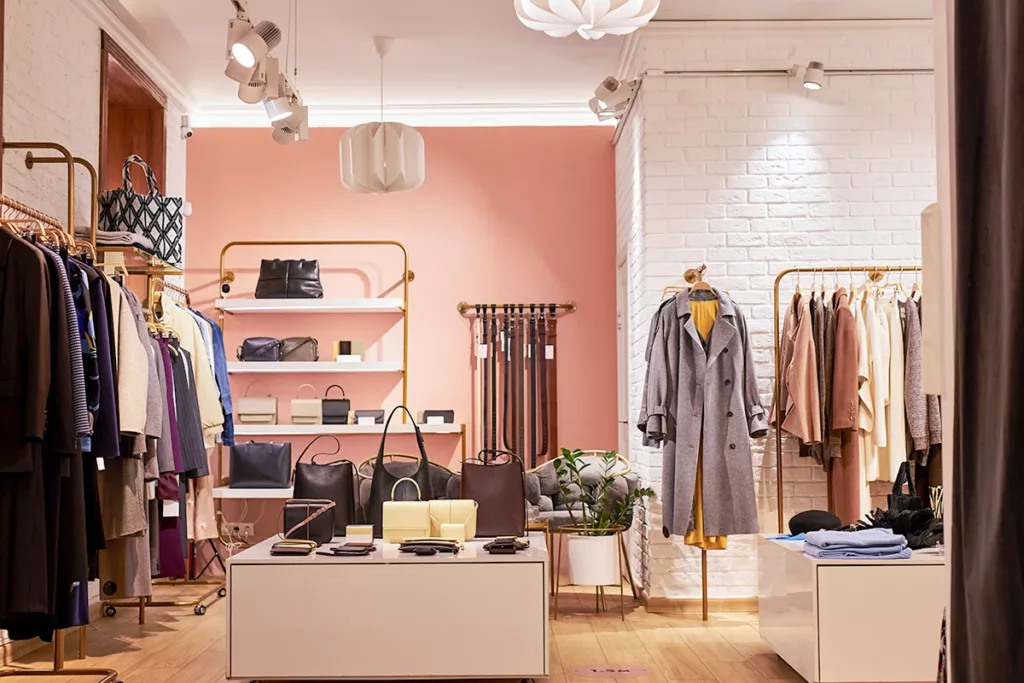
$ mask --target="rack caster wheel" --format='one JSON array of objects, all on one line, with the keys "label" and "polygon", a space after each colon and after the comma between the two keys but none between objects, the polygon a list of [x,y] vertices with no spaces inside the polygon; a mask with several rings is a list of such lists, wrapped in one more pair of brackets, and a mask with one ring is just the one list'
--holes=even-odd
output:
[{"label": "rack caster wheel", "polygon": [[222,598],[226,597],[227,592],[225,587],[221,587],[218,591],[218,596]]},{"label": "rack caster wheel", "polygon": [[112,606],[107,606],[104,611],[104,614],[108,617],[114,617],[117,612],[116,608]]},{"label": "rack caster wheel", "polygon": [[207,609],[205,605],[200,604],[195,606],[194,610],[194,614],[198,616],[202,616],[206,614]]}]

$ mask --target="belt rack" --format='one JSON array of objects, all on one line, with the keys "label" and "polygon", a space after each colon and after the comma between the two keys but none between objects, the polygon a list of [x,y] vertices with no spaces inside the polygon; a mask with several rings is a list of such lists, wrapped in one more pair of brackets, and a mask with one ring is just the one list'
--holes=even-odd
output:
[{"label": "belt rack", "polygon": [[[36,163],[58,163],[67,165],[67,226],[62,226],[58,220],[25,204],[6,197],[0,198],[6,214],[7,210],[14,211],[16,216],[40,222],[57,229],[67,232],[72,243],[76,242],[74,223],[75,193],[75,164],[81,165],[89,171],[92,184],[91,205],[94,231],[98,212],[97,175],[93,166],[87,160],[73,156],[66,147],[58,143],[47,141],[5,142],[0,147],[0,155],[9,150],[27,150],[25,165],[30,171]],[[119,673],[110,669],[64,669],[67,628],[53,631],[53,671],[22,671],[0,674],[0,677],[17,675],[22,676],[61,678],[74,675],[103,676],[102,683],[115,683]],[[84,625],[78,627],[79,643],[79,659],[85,659],[87,648],[87,631]],[[34,157],[33,151],[47,150],[56,152],[61,156],[51,157]],[[87,249],[95,256],[95,231]]]},{"label": "belt rack", "polygon": [[[780,351],[780,286],[784,278],[793,274],[797,275],[799,287],[799,275],[805,273],[822,276],[822,284],[826,273],[835,274],[837,285],[839,273],[848,273],[852,277],[854,273],[866,274],[868,282],[878,284],[888,273],[921,272],[923,267],[916,265],[896,265],[884,266],[850,265],[849,266],[795,267],[782,270],[777,276],[774,283],[774,322],[773,326],[775,375],[774,394],[776,405],[779,392],[779,384],[782,373]],[[777,509],[779,534],[785,533],[784,496],[783,486],[784,474],[783,468],[782,433],[780,425],[776,424],[774,428],[775,434],[777,483]],[[826,458],[828,510],[834,512],[833,472],[831,459]],[[776,407],[781,410],[781,406]]]}]

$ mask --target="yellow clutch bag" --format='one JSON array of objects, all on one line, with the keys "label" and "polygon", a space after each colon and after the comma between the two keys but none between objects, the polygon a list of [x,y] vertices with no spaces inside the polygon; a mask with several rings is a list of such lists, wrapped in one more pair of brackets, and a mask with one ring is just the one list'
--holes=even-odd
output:
[{"label": "yellow clutch bag", "polygon": [[[432,536],[462,541],[472,540],[476,535],[478,502],[474,500],[468,499],[457,499],[455,500],[435,500],[429,502],[431,531]],[[461,536],[449,525],[462,525],[466,528]],[[445,527],[448,527],[448,533],[445,533]]]},{"label": "yellow clutch bag", "polygon": [[409,538],[418,538],[429,537],[431,533],[430,503],[422,500],[410,501],[395,501],[394,497],[398,484],[404,481],[411,481],[417,490],[419,499],[422,495],[417,483],[412,478],[402,478],[395,482],[391,494],[392,500],[383,502],[382,507],[382,538],[385,543],[400,543]]}]

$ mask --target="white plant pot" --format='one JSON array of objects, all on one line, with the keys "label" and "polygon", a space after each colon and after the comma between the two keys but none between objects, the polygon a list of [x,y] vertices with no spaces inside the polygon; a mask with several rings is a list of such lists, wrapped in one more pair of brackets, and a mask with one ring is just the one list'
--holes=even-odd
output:
[{"label": "white plant pot", "polygon": [[613,586],[619,583],[620,575],[617,534],[606,536],[591,536],[569,535],[568,540],[568,551],[570,583],[574,585],[587,586]]}]

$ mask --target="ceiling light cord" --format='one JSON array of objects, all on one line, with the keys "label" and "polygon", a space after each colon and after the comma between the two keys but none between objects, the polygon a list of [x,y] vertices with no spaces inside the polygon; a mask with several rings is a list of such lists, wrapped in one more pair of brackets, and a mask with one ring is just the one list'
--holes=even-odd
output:
[{"label": "ceiling light cord", "polygon": [[380,118],[382,125],[384,122],[384,56],[382,53],[380,56]]},{"label": "ceiling light cord", "polygon": [[293,27],[292,18],[294,0],[290,0],[288,9],[287,32],[287,43],[285,49],[285,73],[289,71],[292,46]]}]

